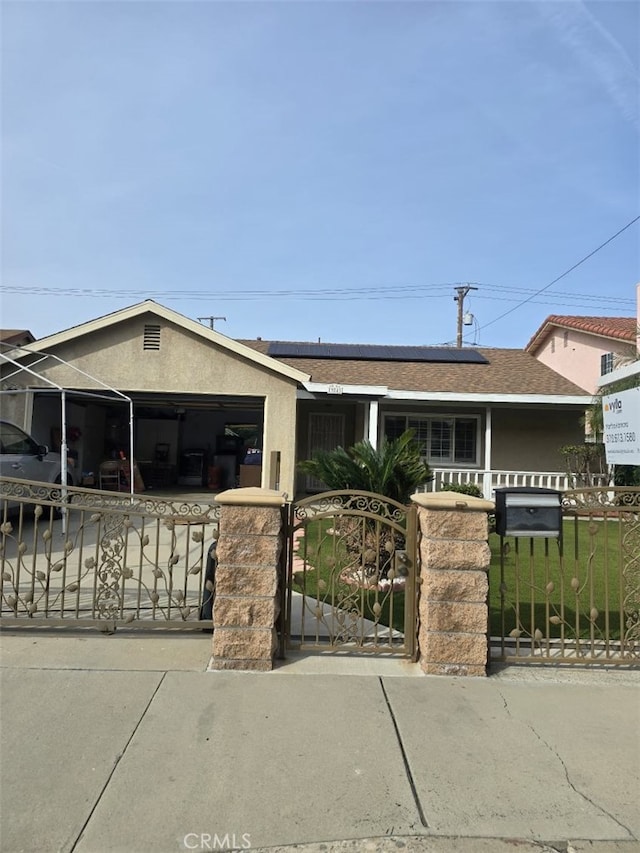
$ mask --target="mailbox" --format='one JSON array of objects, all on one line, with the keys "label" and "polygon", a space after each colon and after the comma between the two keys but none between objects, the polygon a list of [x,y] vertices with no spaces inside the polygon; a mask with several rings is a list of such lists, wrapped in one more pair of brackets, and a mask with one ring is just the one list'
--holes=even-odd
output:
[{"label": "mailbox", "polygon": [[496,515],[496,532],[502,536],[554,538],[561,538],[562,526],[561,492],[554,489],[518,487],[513,488],[501,488],[495,490]]}]

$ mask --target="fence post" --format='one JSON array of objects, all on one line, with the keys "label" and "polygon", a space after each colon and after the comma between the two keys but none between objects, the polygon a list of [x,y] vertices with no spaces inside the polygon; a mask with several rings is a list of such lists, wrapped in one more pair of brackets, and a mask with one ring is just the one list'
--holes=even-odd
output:
[{"label": "fence post", "polygon": [[280,607],[278,586],[280,559],[284,542],[284,530],[282,508],[286,501],[286,494],[277,491],[251,487],[230,490],[220,493],[215,499],[221,507],[217,548],[216,590],[213,608],[214,627],[211,668],[262,671],[271,671],[277,644],[276,622]]},{"label": "fence post", "polygon": [[418,635],[419,659],[422,670],[427,674],[485,676],[488,655],[488,569],[491,557],[488,542],[488,513],[495,509],[495,502],[454,492],[444,491],[430,494],[418,493],[411,496],[418,509],[418,523],[421,534],[420,549],[421,570],[418,597],[419,630]]}]

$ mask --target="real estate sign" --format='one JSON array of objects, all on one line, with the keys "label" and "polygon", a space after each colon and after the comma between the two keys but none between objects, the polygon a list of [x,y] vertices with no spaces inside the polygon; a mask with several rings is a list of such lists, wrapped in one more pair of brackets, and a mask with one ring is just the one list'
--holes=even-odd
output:
[{"label": "real estate sign", "polygon": [[631,465],[640,465],[640,387],[614,393],[602,397],[606,460],[608,464]]}]

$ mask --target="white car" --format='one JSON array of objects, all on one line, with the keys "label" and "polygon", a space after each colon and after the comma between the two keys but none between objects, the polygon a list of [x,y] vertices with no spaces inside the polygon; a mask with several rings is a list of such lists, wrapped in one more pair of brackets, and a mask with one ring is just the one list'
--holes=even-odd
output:
[{"label": "white car", "polygon": [[[10,477],[26,480],[56,484],[61,482],[61,456],[57,453],[50,452],[46,445],[40,445],[30,436],[16,425],[7,421],[0,420],[0,477]],[[73,475],[67,468],[67,485],[73,485]]]}]

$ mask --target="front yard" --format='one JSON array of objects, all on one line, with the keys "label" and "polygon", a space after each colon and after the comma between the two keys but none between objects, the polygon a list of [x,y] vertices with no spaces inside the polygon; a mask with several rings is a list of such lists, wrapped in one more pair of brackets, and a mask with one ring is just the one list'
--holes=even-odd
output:
[{"label": "front yard", "polygon": [[556,540],[505,537],[501,547],[500,537],[492,533],[489,540],[492,556],[489,574],[490,590],[490,630],[492,636],[533,637],[539,643],[546,639],[578,637],[595,641],[620,638],[621,614],[624,610],[625,590],[623,573],[625,523],[614,517],[607,519],[564,519],[562,544]]},{"label": "front yard", "polygon": [[[489,539],[492,556],[489,572],[489,619],[491,635],[541,642],[579,637],[584,640],[619,639],[626,594],[621,566],[625,558],[625,523],[614,517],[607,520],[564,519],[562,544],[556,539],[506,538],[503,543],[495,533]],[[366,569],[366,556],[349,550],[342,535],[335,530],[332,519],[321,519],[307,524],[306,535],[298,540],[297,556],[304,561],[307,570],[294,572],[293,589],[321,602],[350,611],[358,609],[362,616],[404,632],[405,593],[400,564],[392,559],[386,578],[381,579],[380,560],[372,573]]]}]

